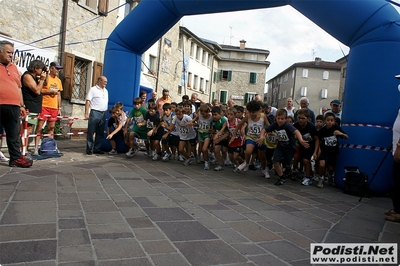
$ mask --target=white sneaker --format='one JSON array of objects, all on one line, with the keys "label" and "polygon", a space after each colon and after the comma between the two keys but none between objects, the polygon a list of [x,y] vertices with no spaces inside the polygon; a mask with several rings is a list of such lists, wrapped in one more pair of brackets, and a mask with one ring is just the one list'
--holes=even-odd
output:
[{"label": "white sneaker", "polygon": [[224,165],[230,167],[232,166],[232,161],[231,163],[230,159],[227,158],[224,162]]},{"label": "white sneaker", "polygon": [[156,153],[155,153],[152,159],[154,161],[156,161],[160,159],[160,155]]},{"label": "white sneaker", "polygon": [[238,170],[241,171],[243,171],[247,166],[248,168],[248,164],[245,162],[244,162],[238,166]]},{"label": "white sneaker", "polygon": [[324,177],[320,177],[319,182],[318,180],[317,187],[319,188],[323,188]]},{"label": "white sneaker", "polygon": [[196,162],[197,164],[201,164],[201,161],[200,156],[196,156]]},{"label": "white sneaker", "polygon": [[192,162],[192,158],[188,158],[190,159],[185,160],[184,165],[187,166],[191,164]]},{"label": "white sneaker", "polygon": [[126,154],[127,157],[133,157],[134,155],[135,154],[133,149],[129,149],[129,150]]},{"label": "white sneaker", "polygon": [[185,159],[183,155],[179,155],[178,159],[179,159],[180,162],[185,162],[186,159]]},{"label": "white sneaker", "polygon": [[9,157],[8,159],[0,150],[0,161],[3,162],[8,162],[9,161]]},{"label": "white sneaker", "polygon": [[224,170],[223,166],[222,165],[218,165],[218,166],[214,168],[214,171],[220,171]]},{"label": "white sneaker", "polygon": [[312,180],[310,178],[304,177],[302,181],[302,185],[307,186],[311,185],[312,184]]},{"label": "white sneaker", "polygon": [[33,155],[39,155],[39,149],[40,148],[36,147],[34,149]]},{"label": "white sneaker", "polygon": [[116,155],[117,153],[117,151],[113,149],[109,152],[107,153],[111,155]]},{"label": "white sneaker", "polygon": [[165,154],[162,159],[163,161],[167,161],[171,159],[171,154],[169,153],[165,153]]},{"label": "white sneaker", "polygon": [[270,177],[270,175],[268,171],[268,168],[264,168],[266,169],[262,170],[262,172],[265,178],[269,179]]},{"label": "white sneaker", "polygon": [[209,167],[209,163],[207,160],[204,164],[204,170],[209,170],[210,166]]}]

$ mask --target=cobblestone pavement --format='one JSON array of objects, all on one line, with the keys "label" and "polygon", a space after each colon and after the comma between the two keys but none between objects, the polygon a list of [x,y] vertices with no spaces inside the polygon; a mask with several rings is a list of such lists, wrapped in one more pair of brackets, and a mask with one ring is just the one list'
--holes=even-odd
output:
[{"label": "cobblestone pavement", "polygon": [[391,200],[377,197],[358,201],[358,197],[346,195],[336,188],[326,187],[319,189],[314,186],[305,187],[289,179],[282,187],[273,186],[276,179],[271,170],[271,180],[263,178],[260,171],[250,171],[243,173],[233,173],[231,167],[219,172],[211,170],[205,171],[201,165],[185,166],[177,161],[153,161],[141,152],[132,158],[126,158],[125,154],[111,155],[85,155],[85,141],[79,140],[59,140],[58,145],[64,157],[36,161],[30,169],[10,168],[4,163],[0,163],[0,265],[38,265],[42,266],[59,265],[83,266],[100,265],[160,265],[164,266],[199,265],[310,265],[310,243],[332,243],[336,242],[363,243],[400,243],[400,224],[385,222],[383,212],[391,206]]}]

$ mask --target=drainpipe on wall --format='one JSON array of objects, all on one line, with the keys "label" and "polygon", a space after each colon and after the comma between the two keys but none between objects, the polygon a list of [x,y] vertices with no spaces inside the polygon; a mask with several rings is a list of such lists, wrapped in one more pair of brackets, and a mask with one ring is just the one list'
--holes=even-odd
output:
[{"label": "drainpipe on wall", "polygon": [[160,38],[159,43],[158,60],[158,65],[156,81],[156,85],[155,92],[157,92],[158,91],[159,81],[161,65],[161,60],[162,54],[161,56],[162,48],[162,40],[164,36]]},{"label": "drainpipe on wall", "polygon": [[61,41],[60,50],[61,56],[58,58],[62,58],[60,60],[60,64],[63,65],[64,61],[63,55],[65,51],[66,37],[67,20],[68,8],[68,0],[64,0],[63,7],[62,18]]}]

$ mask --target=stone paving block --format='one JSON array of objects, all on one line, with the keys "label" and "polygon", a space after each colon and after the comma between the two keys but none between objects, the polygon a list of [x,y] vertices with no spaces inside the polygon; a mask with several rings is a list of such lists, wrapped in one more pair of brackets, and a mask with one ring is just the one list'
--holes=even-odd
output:
[{"label": "stone paving block", "polygon": [[56,206],[55,202],[11,202],[3,215],[0,224],[20,224],[48,223],[52,223],[56,222]]},{"label": "stone paving block", "polygon": [[58,210],[61,211],[81,211],[82,209],[81,210],[81,205],[77,204],[61,204],[58,206]]},{"label": "stone paving block", "polygon": [[211,231],[220,238],[220,239],[229,244],[238,243],[242,243],[249,242],[249,240],[234,230],[230,228],[225,228],[227,229],[215,229]]},{"label": "stone paving block", "polygon": [[312,240],[299,233],[295,232],[284,232],[277,234],[280,236],[284,239],[298,246],[299,247],[304,249],[307,250],[310,248],[310,243],[312,243],[316,242]]},{"label": "stone paving block", "polygon": [[157,240],[155,241],[145,241],[141,242],[142,245],[145,251],[150,255],[155,254],[172,253],[177,252],[175,248],[171,244],[169,241],[165,240]]},{"label": "stone paving block", "polygon": [[82,217],[83,219],[83,212],[80,210],[60,210],[57,212],[58,218],[80,218]]},{"label": "stone paving block", "polygon": [[104,239],[100,240],[92,240],[93,244],[98,260],[115,259],[132,258],[145,256],[144,252],[136,240],[132,239]]},{"label": "stone paving block", "polygon": [[89,213],[90,212],[113,212],[118,211],[118,210],[115,204],[110,200],[92,200],[90,201],[82,201],[82,205],[85,212]]},{"label": "stone paving block", "polygon": [[87,230],[82,230],[79,229],[75,230],[60,230],[58,233],[58,245],[60,246],[81,245],[87,245],[91,244]]},{"label": "stone paving block", "polygon": [[240,203],[243,205],[255,211],[275,210],[276,210],[276,207],[272,205],[258,199],[252,198],[242,198],[244,199],[239,199],[236,201]]},{"label": "stone paving block", "polygon": [[52,191],[20,191],[18,190],[15,194],[12,200],[15,201],[55,201],[56,199],[56,193]]},{"label": "stone paving block", "polygon": [[290,242],[285,240],[280,240],[278,241],[273,241],[261,243],[259,245],[263,248],[267,250],[279,258],[287,262],[290,262],[294,260],[309,259],[309,252],[308,252],[303,249],[302,249]]},{"label": "stone paving block", "polygon": [[122,224],[114,224],[94,225],[90,225],[90,223],[87,227],[89,231],[91,239],[108,239],[129,238],[133,238],[133,235],[128,225]]},{"label": "stone paving block", "polygon": [[121,215],[120,212],[101,212],[99,213],[87,213],[86,216],[86,220],[88,224],[125,224],[125,221]]},{"label": "stone paving block", "polygon": [[227,222],[227,225],[234,229],[236,231],[243,235],[245,237],[254,242],[268,241],[280,239],[282,238],[276,234],[275,233],[252,221],[237,221],[235,222]]},{"label": "stone paving block", "polygon": [[59,229],[72,229],[85,228],[85,223],[84,219],[80,219],[79,218],[75,219],[59,219],[58,221],[58,225]]},{"label": "stone paving block", "polygon": [[297,231],[315,229],[319,229],[324,227],[320,225],[310,221],[308,219],[300,217],[287,213],[283,211],[260,211],[261,214],[275,221],[279,221],[279,223],[293,230]]},{"label": "stone paving block", "polygon": [[80,202],[77,196],[77,195],[74,197],[58,197],[57,202],[60,205],[68,205],[73,204],[71,205],[76,205],[80,204]]},{"label": "stone paving block", "polygon": [[299,234],[303,235],[315,242],[317,243],[321,243],[323,240],[328,231],[328,228],[324,229],[308,230],[307,230],[299,232]]},{"label": "stone paving block", "polygon": [[91,245],[76,245],[72,246],[59,246],[58,249],[58,260],[60,263],[63,262],[79,262],[92,261],[96,258],[93,257],[93,250]]},{"label": "stone paving block", "polygon": [[158,196],[162,195],[155,189],[151,187],[146,188],[142,187],[124,187],[124,189],[127,193],[129,195],[133,197],[141,197],[154,196]]},{"label": "stone paving block", "polygon": [[218,218],[225,222],[228,221],[236,221],[247,220],[247,218],[239,213],[235,211],[227,210],[211,210],[210,212]]},{"label": "stone paving block", "polygon": [[256,244],[252,242],[248,242],[246,243],[234,243],[229,245],[231,246],[241,254],[245,256],[263,255],[267,252]]},{"label": "stone paving block", "polygon": [[161,229],[167,236],[171,241],[181,241],[200,240],[213,239],[217,239],[218,237],[200,223],[196,221],[181,221],[179,222],[158,222],[157,224]]},{"label": "stone paving block", "polygon": [[134,233],[138,241],[145,241],[162,240],[166,239],[165,233],[161,231],[157,228],[155,227],[151,227],[153,228],[147,227],[149,228],[133,228]]},{"label": "stone paving block", "polygon": [[[46,260],[48,261],[31,262],[24,262],[23,265],[25,266],[54,266],[58,265],[55,260]],[[23,264],[8,264],[11,265],[21,265]]]},{"label": "stone paving block", "polygon": [[213,265],[245,262],[248,260],[231,247],[222,241],[218,240],[212,241],[196,241],[180,242],[174,243],[177,247],[192,265]]},{"label": "stone paving block", "polygon": [[191,216],[186,212],[180,208],[145,208],[144,210],[151,220],[156,221],[173,221],[190,220],[194,220],[192,216]]},{"label": "stone paving block", "polygon": [[129,218],[143,217],[147,216],[143,209],[137,207],[131,208],[133,207],[120,207],[119,209],[121,213],[124,217]]},{"label": "stone paving block", "polygon": [[147,199],[156,206],[159,207],[164,208],[168,208],[177,207],[177,204],[167,197],[165,196],[161,196],[162,195],[158,196],[148,196]]},{"label": "stone paving block", "polygon": [[132,198],[131,197],[126,195],[127,194],[109,194],[109,196],[113,201],[118,202],[128,201],[132,201]]},{"label": "stone paving block", "polygon": [[51,169],[36,169],[29,171],[25,172],[25,174],[27,174],[31,176],[40,177],[42,177],[52,175],[56,175],[60,173],[59,171],[55,171]]},{"label": "stone paving block", "polygon": [[46,260],[54,260],[56,257],[57,244],[57,240],[41,240],[37,241],[19,242],[0,243],[0,264],[7,264],[23,262],[28,262]]},{"label": "stone paving block", "polygon": [[132,259],[125,259],[105,260],[99,260],[98,262],[98,266],[134,266],[138,265],[139,266],[153,266],[153,264],[146,258],[136,258]]},{"label": "stone paving block", "polygon": [[262,226],[275,233],[284,232],[292,231],[289,228],[283,225],[278,223],[275,221],[259,221],[258,224],[260,224]]},{"label": "stone paving block", "polygon": [[117,201],[114,203],[118,206],[116,207],[122,208],[120,207],[125,207],[134,208],[139,206],[131,200],[127,200],[129,201]]},{"label": "stone paving block", "polygon": [[192,265],[188,263],[186,259],[181,256],[182,255],[175,253],[171,253],[173,254],[166,254],[152,255],[151,258],[156,266],[187,266]]},{"label": "stone paving block", "polygon": [[353,236],[369,240],[377,239],[382,229],[382,223],[376,221],[372,221],[359,217],[350,216],[341,221],[334,226],[331,231],[349,235],[349,236]]},{"label": "stone paving block", "polygon": [[140,217],[136,218],[126,218],[127,221],[132,228],[148,228],[155,227],[155,226],[151,220],[149,218],[145,217]]},{"label": "stone paving block", "polygon": [[47,239],[54,239],[57,237],[56,232],[57,228],[55,223],[50,223],[46,224],[35,224],[13,225],[4,225],[0,226],[0,242],[15,241],[24,240]]},{"label": "stone paving block", "polygon": [[97,191],[93,192],[80,192],[79,191],[78,196],[81,201],[100,200],[108,200],[109,198],[107,194],[102,191]]},{"label": "stone paving block", "polygon": [[265,266],[283,266],[292,265],[287,263],[273,255],[269,254],[263,254],[259,255],[246,257],[250,260],[253,261],[256,265]]},{"label": "stone paving block", "polygon": [[59,263],[58,265],[61,266],[94,266],[96,265],[94,260],[90,261],[86,261],[72,262]]}]

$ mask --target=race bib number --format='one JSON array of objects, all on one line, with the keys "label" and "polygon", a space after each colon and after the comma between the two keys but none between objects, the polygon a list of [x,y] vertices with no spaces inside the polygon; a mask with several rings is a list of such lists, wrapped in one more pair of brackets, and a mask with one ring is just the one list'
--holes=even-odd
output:
[{"label": "race bib number", "polygon": [[282,142],[286,142],[289,141],[289,138],[285,130],[281,130],[277,131],[277,139]]},{"label": "race bib number", "polygon": [[331,137],[326,137],[324,138],[324,142],[325,146],[327,146],[332,147],[337,146],[337,138],[334,136],[329,136]]}]

